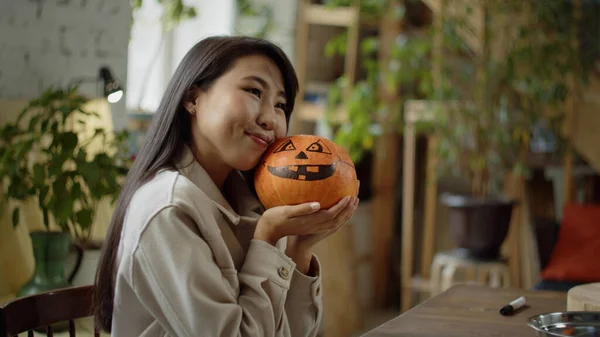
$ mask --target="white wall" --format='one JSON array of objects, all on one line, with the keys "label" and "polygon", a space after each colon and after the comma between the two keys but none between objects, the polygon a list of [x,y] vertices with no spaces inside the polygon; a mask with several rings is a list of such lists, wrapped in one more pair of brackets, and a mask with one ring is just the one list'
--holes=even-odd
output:
[{"label": "white wall", "polygon": [[[116,78],[125,84],[127,77],[127,47],[129,38],[131,11],[128,0],[56,0],[50,1],[0,0],[0,99],[29,99],[37,96],[51,85],[66,85],[77,77],[97,76],[98,70],[103,65],[109,66]],[[123,126],[125,118],[125,99],[111,107],[116,125]],[[102,95],[101,87],[91,83],[81,85],[82,93],[96,97]]]}]

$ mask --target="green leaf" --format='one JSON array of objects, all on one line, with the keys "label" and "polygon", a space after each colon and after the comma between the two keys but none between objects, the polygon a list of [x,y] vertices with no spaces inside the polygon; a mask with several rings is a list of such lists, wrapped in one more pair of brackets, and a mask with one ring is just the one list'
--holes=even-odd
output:
[{"label": "green leaf", "polygon": [[66,183],[67,183],[66,177],[65,175],[61,175],[56,178],[52,185],[52,190],[53,194],[59,198],[66,197],[67,195]]},{"label": "green leaf", "polygon": [[85,148],[81,147],[82,148],[79,148],[76,158],[76,161],[82,162],[80,163],[86,162],[87,156],[87,152],[86,154]]},{"label": "green leaf", "polygon": [[45,185],[41,187],[39,193],[39,201],[41,208],[43,206],[46,201],[47,196],[49,191],[49,186]]},{"label": "green leaf", "polygon": [[16,227],[19,223],[19,219],[20,215],[19,212],[19,208],[15,208],[13,211],[12,216],[12,220],[13,228],[17,228]]},{"label": "green leaf", "polygon": [[346,50],[348,35],[346,31],[344,31],[330,40],[326,43],[324,53],[326,57],[330,58],[336,55],[344,55],[346,52]]},{"label": "green leaf", "polygon": [[42,208],[42,210],[44,226],[49,229],[50,225],[49,220],[48,210],[46,208]]},{"label": "green leaf", "polygon": [[35,131],[35,128],[37,125],[42,116],[38,115],[33,117],[32,117],[29,122],[29,125],[28,130],[31,132]]},{"label": "green leaf", "polygon": [[366,38],[361,44],[361,50],[363,54],[364,55],[368,55],[377,51],[379,46],[379,40],[376,38],[371,37],[373,38]]},{"label": "green leaf", "polygon": [[90,209],[80,209],[76,214],[77,224],[84,230],[90,229],[93,222],[93,211]]},{"label": "green leaf", "polygon": [[33,166],[34,177],[33,177],[35,185],[43,185],[45,180],[45,170],[43,165],[38,163]]},{"label": "green leaf", "polygon": [[78,137],[76,133],[72,132],[67,132],[63,134],[62,133],[61,142],[62,151],[68,153],[72,153],[73,151],[76,147],[78,143]]},{"label": "green leaf", "polygon": [[84,193],[82,191],[81,185],[79,182],[75,182],[72,187],[71,190],[71,196],[75,199],[79,199],[83,197],[84,197]]},{"label": "green leaf", "polygon": [[78,167],[85,181],[88,185],[96,185],[100,177],[100,171],[98,167],[96,165],[92,164],[87,164],[87,163]]},{"label": "green leaf", "polygon": [[63,196],[57,204],[56,202],[56,206],[54,210],[54,216],[56,221],[58,225],[66,224],[73,213],[74,202],[73,198],[67,196]]}]

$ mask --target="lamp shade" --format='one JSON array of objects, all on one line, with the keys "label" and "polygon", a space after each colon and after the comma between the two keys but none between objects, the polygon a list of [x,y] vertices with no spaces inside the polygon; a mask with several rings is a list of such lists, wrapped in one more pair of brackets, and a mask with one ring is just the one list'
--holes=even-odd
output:
[{"label": "lamp shade", "polygon": [[103,82],[103,91],[104,95],[110,103],[116,103],[122,98],[123,94],[123,90],[119,82],[115,80],[109,68],[107,67],[102,67],[99,72],[99,76]]}]

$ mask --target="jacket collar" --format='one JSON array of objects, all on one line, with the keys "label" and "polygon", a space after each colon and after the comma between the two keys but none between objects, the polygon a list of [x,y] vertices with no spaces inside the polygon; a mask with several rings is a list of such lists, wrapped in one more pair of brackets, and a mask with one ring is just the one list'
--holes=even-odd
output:
[{"label": "jacket collar", "polygon": [[[184,176],[190,180],[208,196],[214,202],[216,206],[229,220],[232,224],[237,225],[240,221],[240,216],[254,218],[258,218],[264,210],[263,206],[258,199],[250,189],[245,179],[238,170],[233,170],[225,182],[222,193],[205,170],[194,157],[190,148],[186,146],[182,157],[176,165],[177,170]],[[229,201],[224,197],[223,192],[228,196],[229,196]]]}]

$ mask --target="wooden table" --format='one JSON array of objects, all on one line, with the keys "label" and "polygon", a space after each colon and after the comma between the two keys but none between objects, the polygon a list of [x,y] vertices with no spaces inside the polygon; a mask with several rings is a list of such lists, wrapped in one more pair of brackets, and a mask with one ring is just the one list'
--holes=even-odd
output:
[{"label": "wooden table", "polygon": [[[566,293],[529,291],[517,289],[503,289],[472,285],[458,285],[434,297],[363,335],[363,337],[372,337],[397,336],[408,337],[412,336],[433,337],[464,337],[475,336],[498,337],[502,336],[511,337],[532,337],[536,335],[535,331],[526,324],[527,319],[532,316],[547,312],[566,311]],[[525,296],[527,300],[527,306],[512,316],[503,316],[499,314],[499,309],[520,296]]]}]

